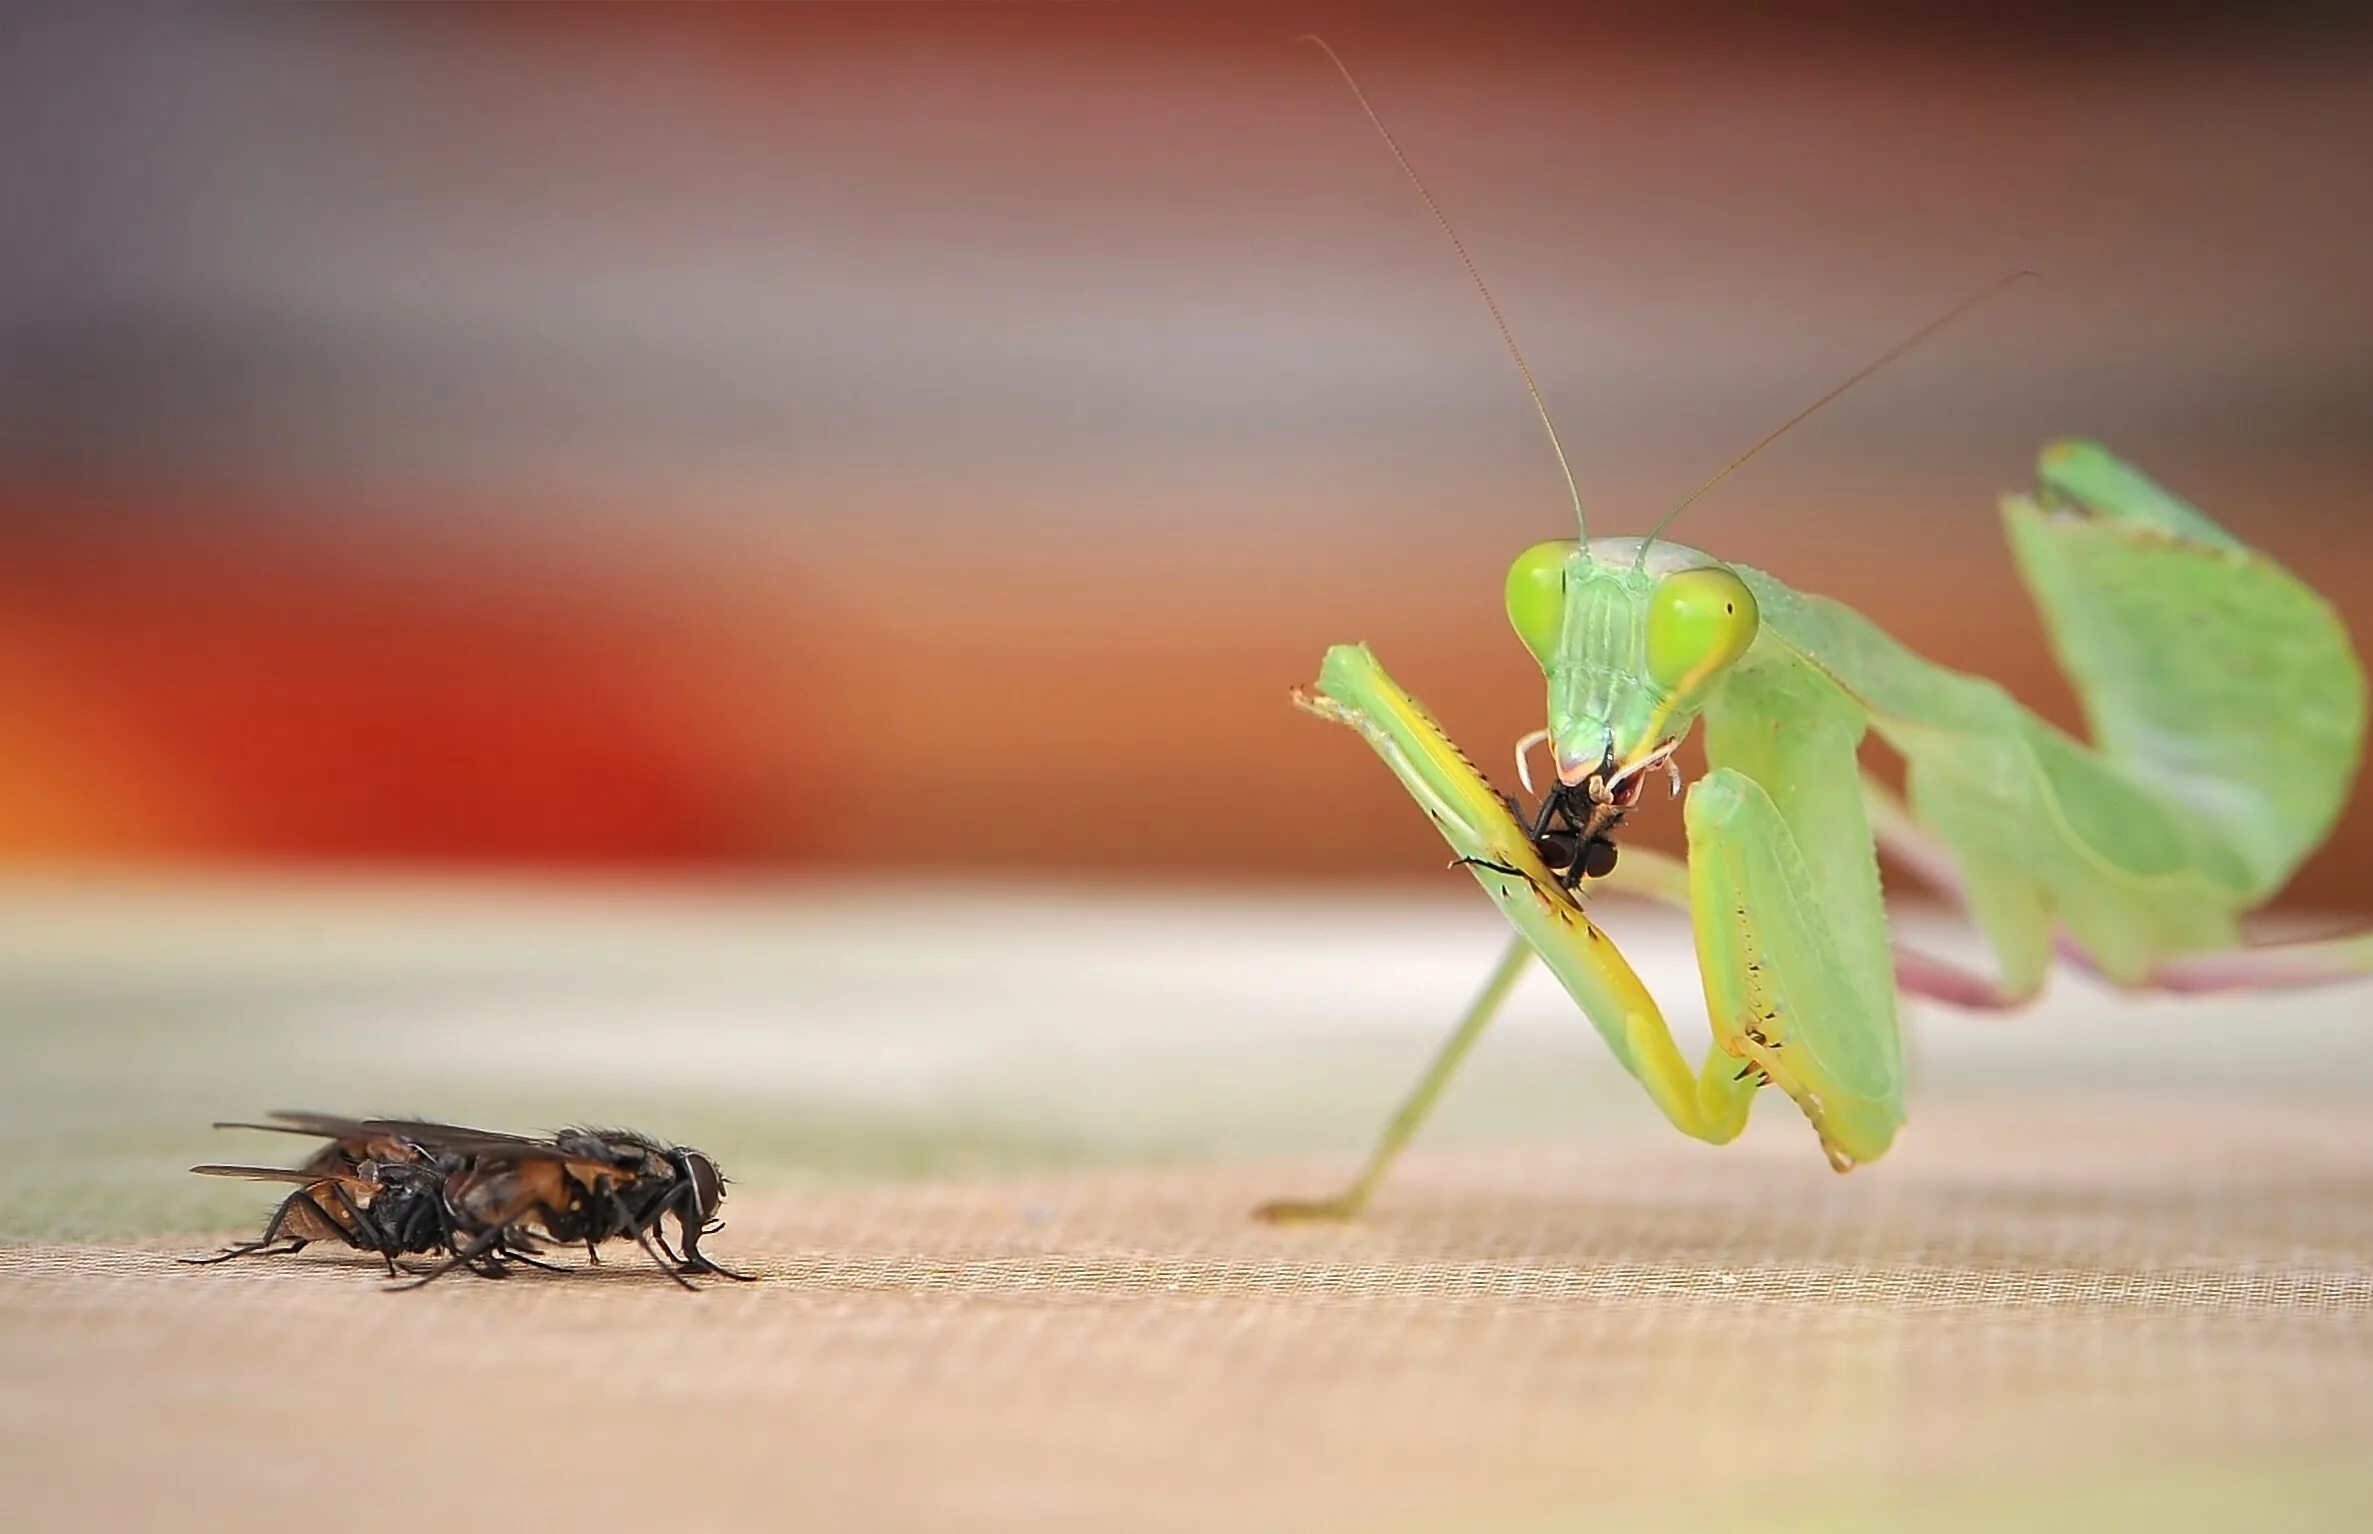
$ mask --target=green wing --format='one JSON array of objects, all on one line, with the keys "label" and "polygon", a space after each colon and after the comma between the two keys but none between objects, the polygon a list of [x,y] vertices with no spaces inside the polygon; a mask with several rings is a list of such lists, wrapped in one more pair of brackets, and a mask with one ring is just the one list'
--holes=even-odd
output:
[{"label": "green wing", "polygon": [[2003,510],[2015,555],[2091,723],[2090,746],[2032,715],[1995,684],[1924,662],[1853,611],[1743,567],[1772,642],[1832,680],[1867,710],[1871,727],[1905,757],[1912,813],[1951,849],[1974,915],[2001,957],[2006,987],[2024,993],[2042,983],[2055,917],[2108,975],[2137,982],[2166,956],[2233,944],[2238,914],[2263,902],[2328,831],[2354,778],[2365,725],[2364,676],[2337,615],[2314,591],[2094,444],[2056,443],[2043,453],[2040,495],[2006,497]]},{"label": "green wing", "polygon": [[2214,827],[2248,869],[2247,893],[2254,905],[2272,895],[2330,831],[2356,778],[2366,722],[2365,678],[2345,628],[2332,607],[2298,579],[2094,444],[2063,442],[2043,452],[2041,498],[2010,497],[2004,509],[2020,570],[2037,599],[2060,661],[2078,688],[2097,750]]}]

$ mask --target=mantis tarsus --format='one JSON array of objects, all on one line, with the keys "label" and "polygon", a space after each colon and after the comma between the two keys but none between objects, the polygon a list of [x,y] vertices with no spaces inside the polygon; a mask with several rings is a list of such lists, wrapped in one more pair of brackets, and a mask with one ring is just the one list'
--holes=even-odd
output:
[{"label": "mantis tarsus", "polygon": [[[2031,714],[1994,683],[1921,660],[1852,609],[1659,537],[1558,539],[1523,550],[1506,577],[1507,614],[1547,679],[1547,728],[1518,749],[1546,740],[1556,777],[1526,823],[1362,644],[1334,646],[1302,705],[1365,736],[1516,929],[1516,937],[1351,1186],[1333,1199],[1265,1205],[1268,1218],[1340,1218],[1356,1214],[1533,957],[1544,962],[1664,1115],[1686,1134],[1720,1144],[1741,1132],[1759,1088],[1775,1084],[1800,1106],[1838,1171],[1879,1157],[1903,1123],[1898,990],[1972,1007],[2016,1007],[2043,988],[2055,950],[2122,986],[2186,991],[2302,984],[2373,975],[2373,935],[2251,947],[2238,927],[2327,835],[2354,781],[2365,728],[2365,678],[2342,622],[2312,589],[2095,444],[2064,440],[2043,449],[2037,490],[2001,502],[2012,553],[2089,720],[2089,743]],[[1683,1058],[1656,1002],[1584,906],[1602,882],[1689,909],[1714,1044],[1695,1070]],[[1963,905],[1996,956],[1995,975],[1972,974],[1892,947],[1875,853],[1882,846]],[[1617,830],[1699,721],[1709,768],[1686,791],[1686,862],[1640,848],[1613,857]],[[1858,753],[1871,734],[1902,756],[1908,787],[1900,798],[1863,771]]]}]

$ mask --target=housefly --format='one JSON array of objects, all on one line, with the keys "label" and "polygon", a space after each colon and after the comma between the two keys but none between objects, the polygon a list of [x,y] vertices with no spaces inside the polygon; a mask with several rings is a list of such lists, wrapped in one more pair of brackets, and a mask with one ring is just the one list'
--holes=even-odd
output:
[{"label": "housefly", "polygon": [[[271,1177],[301,1184],[268,1222],[264,1236],[201,1261],[272,1251],[297,1251],[310,1241],[335,1239],[382,1255],[393,1269],[396,1255],[443,1252],[446,1259],[416,1278],[424,1284],[458,1268],[501,1277],[513,1261],[541,1267],[542,1243],[583,1246],[596,1264],[601,1242],[630,1238],[683,1288],[695,1272],[746,1280],[699,1250],[700,1238],[715,1233],[726,1181],[706,1153],[621,1129],[570,1128],[541,1138],[414,1119],[348,1119],[308,1112],[275,1112],[273,1124],[225,1125],[321,1135],[328,1141],[297,1169],[198,1167],[209,1174]],[[670,1246],[663,1223],[673,1218],[677,1242]]]}]

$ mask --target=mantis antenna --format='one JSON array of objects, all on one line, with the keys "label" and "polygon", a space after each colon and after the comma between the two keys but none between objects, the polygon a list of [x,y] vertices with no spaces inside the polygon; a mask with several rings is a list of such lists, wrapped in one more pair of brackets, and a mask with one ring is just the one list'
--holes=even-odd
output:
[{"label": "mantis antenna", "polygon": [[1448,239],[1485,304],[1542,422],[1567,487],[1582,538],[1588,538],[1586,517],[1571,469],[1540,391],[1500,309],[1460,237],[1343,60],[1322,37],[1305,33],[1302,38],[1322,51],[1344,79],[1358,103]]},{"label": "mantis antenna", "polygon": [[1863,381],[1893,363],[1957,319],[2021,281],[2040,274],[2024,268],[2000,278],[1961,301],[1864,366],[1754,443],[1663,515],[1642,539],[1636,564],[1644,564],[1648,548],[1680,514],[1726,478],[1780,438]]}]

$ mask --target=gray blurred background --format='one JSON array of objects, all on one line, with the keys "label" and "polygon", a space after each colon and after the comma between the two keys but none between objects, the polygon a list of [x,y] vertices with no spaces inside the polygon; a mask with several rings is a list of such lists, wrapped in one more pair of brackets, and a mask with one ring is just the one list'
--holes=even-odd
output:
[{"label": "gray blurred background", "polygon": [[[2203,19],[2136,7],[1512,8],[1479,13],[1294,7],[12,9],[0,28],[0,479],[0,851],[74,860],[1027,869],[1177,878],[1437,876],[1431,833],[1364,753],[1285,706],[1328,642],[1367,638],[1491,769],[1538,716],[1538,683],[1497,609],[1507,557],[1571,522],[1536,422],[1459,267],[1329,67],[1296,33],[1323,30],[1360,76],[1473,248],[1539,373],[1600,531],[1634,530],[1770,426],[1962,296],[2019,266],[2044,273],[1806,424],[1679,525],[1686,540],[1850,601],[1937,658],[1987,671],[2070,719],[1991,512],[2050,435],[2096,434],[2325,588],[2361,633],[2373,627],[2366,486],[2373,485],[2373,46],[2342,12]],[[2296,893],[2312,905],[2373,904],[2373,814],[2360,807]]]}]

